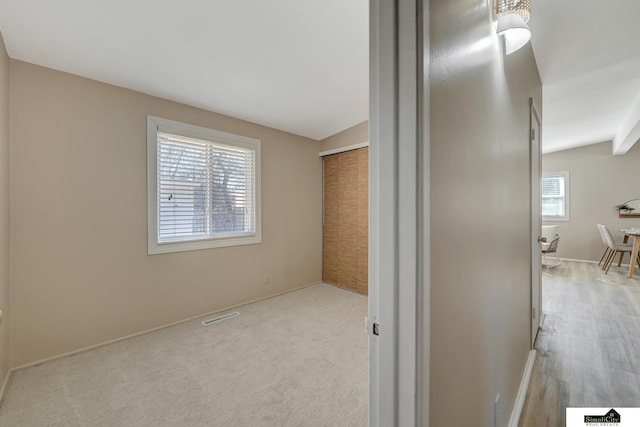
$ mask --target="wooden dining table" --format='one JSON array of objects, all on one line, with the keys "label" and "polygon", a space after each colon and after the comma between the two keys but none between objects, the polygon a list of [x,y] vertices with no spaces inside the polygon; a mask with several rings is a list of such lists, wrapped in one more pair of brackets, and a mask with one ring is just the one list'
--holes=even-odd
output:
[{"label": "wooden dining table", "polygon": [[625,234],[624,240],[625,244],[628,240],[628,236],[633,238],[633,243],[631,257],[629,267],[628,277],[633,277],[636,262],[634,261],[637,259],[640,248],[640,229],[624,229],[622,230]]}]

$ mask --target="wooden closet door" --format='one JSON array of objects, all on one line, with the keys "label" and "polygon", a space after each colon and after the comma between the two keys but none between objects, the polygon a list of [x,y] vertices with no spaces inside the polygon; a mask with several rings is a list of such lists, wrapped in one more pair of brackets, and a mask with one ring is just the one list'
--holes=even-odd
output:
[{"label": "wooden closet door", "polygon": [[358,164],[358,156],[355,150],[338,154],[338,278],[338,285],[357,292],[357,267],[358,261],[357,240],[358,178],[357,170]]},{"label": "wooden closet door", "polygon": [[368,148],[324,156],[324,220],[323,243],[323,281],[337,285],[364,294],[368,294]]},{"label": "wooden closet door", "polygon": [[368,156],[368,148],[357,150],[358,156],[358,198],[357,245],[357,291],[364,294],[368,294],[368,203],[369,197]]},{"label": "wooden closet door", "polygon": [[338,159],[337,155],[323,157],[324,164],[323,205],[323,281],[334,284],[339,283],[338,272],[338,168]]}]

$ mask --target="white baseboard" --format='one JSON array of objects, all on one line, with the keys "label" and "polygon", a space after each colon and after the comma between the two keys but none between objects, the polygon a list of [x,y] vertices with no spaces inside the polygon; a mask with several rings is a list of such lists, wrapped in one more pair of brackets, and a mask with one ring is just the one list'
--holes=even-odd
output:
[{"label": "white baseboard", "polygon": [[[598,261],[589,260],[577,259],[566,258],[560,257],[560,260],[565,261],[569,261],[585,263],[598,264]],[[621,267],[629,267],[629,264],[627,263],[623,263],[622,262]],[[617,263],[613,263],[616,265],[617,267]]]},{"label": "white baseboard", "polygon": [[531,349],[527,361],[514,406],[508,425],[508,427],[517,427],[519,422],[524,404],[536,358],[536,351]]},{"label": "white baseboard", "polygon": [[1,386],[0,387],[0,405],[4,396],[4,393],[6,389],[10,375],[11,375],[12,371],[11,369],[8,369],[6,373]]},{"label": "white baseboard", "polygon": [[312,286],[324,283],[320,281],[308,284],[291,289],[283,291],[263,297],[258,298],[245,302],[227,307],[174,322],[150,329],[100,343],[68,352],[39,360],[27,363],[10,369],[7,378],[10,373],[30,367],[39,365],[46,362],[81,353],[97,348],[150,333],[173,326],[194,320],[202,317],[214,315],[243,306],[282,295]]},{"label": "white baseboard", "polygon": [[[566,258],[560,257],[560,260],[587,263],[597,264],[599,262],[597,261],[590,260],[576,259]],[[627,265],[628,267],[628,264]]]}]

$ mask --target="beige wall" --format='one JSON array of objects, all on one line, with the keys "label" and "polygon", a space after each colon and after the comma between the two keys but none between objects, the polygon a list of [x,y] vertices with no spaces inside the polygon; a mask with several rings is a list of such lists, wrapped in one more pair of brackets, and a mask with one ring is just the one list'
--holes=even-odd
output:
[{"label": "beige wall", "polygon": [[347,146],[361,143],[369,141],[368,130],[368,121],[365,121],[325,139],[320,142],[320,152],[326,151]]},{"label": "beige wall", "polygon": [[[12,292],[11,364],[17,366],[138,332],[319,281],[321,277],[321,165],[318,142],[213,113],[11,59],[10,106],[12,264]],[[146,155],[146,118],[148,114],[216,129],[262,140],[263,244],[147,256]],[[263,284],[263,274],[270,274],[271,284]]]},{"label": "beige wall", "polygon": [[430,414],[432,426],[493,425],[493,402],[499,392],[497,426],[507,425],[530,349],[530,236],[529,117],[529,97],[534,97],[538,106],[542,104],[541,84],[530,43],[509,57],[502,54],[499,40],[491,23],[491,11],[487,4],[471,0],[432,0],[430,4],[431,68],[430,80],[431,192],[431,391]]},{"label": "beige wall", "polygon": [[640,218],[619,218],[615,206],[631,199],[640,199],[640,168],[640,144],[636,144],[625,155],[613,156],[611,142],[604,142],[598,144],[547,154],[542,157],[543,172],[570,171],[570,222],[544,222],[543,225],[559,225],[558,232],[561,236],[558,247],[558,256],[565,258],[598,261],[602,254],[604,247],[596,227],[597,223],[605,224],[617,241],[622,241],[623,235],[619,230],[624,227],[640,227]]},{"label": "beige wall", "polygon": [[2,36],[0,33],[0,310],[4,311],[0,322],[0,393],[2,392],[1,388],[9,367],[9,276],[9,59],[6,52]]}]

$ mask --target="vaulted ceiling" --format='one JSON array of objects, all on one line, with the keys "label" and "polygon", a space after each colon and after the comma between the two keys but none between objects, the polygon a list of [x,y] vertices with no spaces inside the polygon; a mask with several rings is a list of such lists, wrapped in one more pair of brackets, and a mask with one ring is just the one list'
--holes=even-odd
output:
[{"label": "vaulted ceiling", "polygon": [[543,84],[543,151],[548,152],[616,139],[621,147],[616,154],[621,154],[638,140],[633,130],[640,119],[640,24],[640,2],[636,0],[532,0],[532,11],[530,24],[534,52]]},{"label": "vaulted ceiling", "polygon": [[[0,5],[0,28],[11,57],[199,107],[316,139],[322,139],[368,119],[368,0],[326,0],[319,2],[292,0],[121,0],[99,1],[67,0],[1,0]],[[532,43],[543,84],[543,151],[548,152],[615,139],[622,153],[640,137],[640,24],[635,22],[640,14],[640,0],[532,0]],[[489,4],[493,0],[477,0]]]}]

